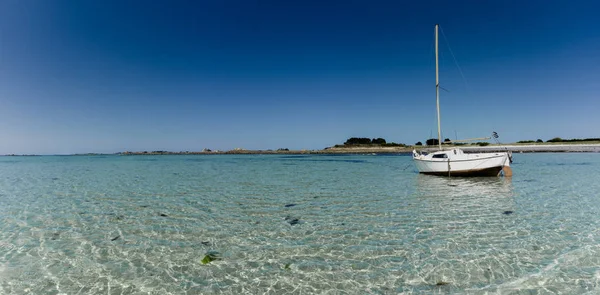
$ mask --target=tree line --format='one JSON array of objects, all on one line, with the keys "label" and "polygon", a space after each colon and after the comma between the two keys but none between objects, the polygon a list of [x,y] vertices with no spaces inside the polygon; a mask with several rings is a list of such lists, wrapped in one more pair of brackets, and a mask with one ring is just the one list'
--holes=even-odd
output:
[{"label": "tree line", "polygon": [[[337,147],[344,147],[362,145],[394,146],[406,147],[407,145],[401,143],[397,143],[393,142],[389,143],[383,138],[352,137],[346,140],[343,145],[334,145]],[[600,138],[569,139],[563,139],[559,137],[556,137],[545,141],[549,143],[564,142],[579,142],[600,141]],[[430,138],[425,141],[426,146],[434,146],[438,145],[438,139],[434,138]],[[522,140],[516,143],[542,143],[544,142],[541,138],[536,140]],[[445,138],[442,144],[465,145],[467,143],[461,143],[457,142],[453,143],[449,138]],[[478,142],[474,143],[470,145],[486,146],[490,144],[487,142]],[[415,146],[421,146],[424,144],[420,141],[416,143],[415,142]]]},{"label": "tree line", "polygon": [[[349,138],[344,142],[343,146],[350,146],[365,145],[389,146],[399,146],[403,147],[406,146],[405,144],[392,142],[388,143],[384,138],[377,138],[355,137],[351,137],[353,138]],[[335,146],[338,147],[342,147],[342,146],[338,145]]]}]

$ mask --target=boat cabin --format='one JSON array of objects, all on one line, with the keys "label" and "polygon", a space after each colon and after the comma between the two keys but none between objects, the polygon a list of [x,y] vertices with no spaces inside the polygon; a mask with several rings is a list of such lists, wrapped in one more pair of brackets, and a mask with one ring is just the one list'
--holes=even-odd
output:
[{"label": "boat cabin", "polygon": [[455,149],[439,151],[432,153],[432,158],[441,158],[446,159],[453,156],[454,155],[460,155],[464,154],[462,150],[457,148],[453,148]]}]

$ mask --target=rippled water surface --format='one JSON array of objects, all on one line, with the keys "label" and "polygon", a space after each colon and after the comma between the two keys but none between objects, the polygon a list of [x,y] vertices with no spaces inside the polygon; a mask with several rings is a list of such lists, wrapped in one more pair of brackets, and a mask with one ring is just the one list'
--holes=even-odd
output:
[{"label": "rippled water surface", "polygon": [[0,157],[0,294],[432,294],[600,294],[600,154],[516,154],[512,178],[445,178],[417,174],[410,157],[398,155],[292,155],[138,156],[89,156]]}]

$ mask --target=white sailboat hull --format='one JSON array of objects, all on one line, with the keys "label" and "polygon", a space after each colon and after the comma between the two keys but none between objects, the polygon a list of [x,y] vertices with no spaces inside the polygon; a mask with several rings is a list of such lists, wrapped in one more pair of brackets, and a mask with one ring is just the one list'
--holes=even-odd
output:
[{"label": "white sailboat hull", "polygon": [[459,149],[451,149],[453,150],[440,151],[429,154],[423,154],[413,151],[413,158],[417,168],[420,173],[427,174],[449,176],[495,176],[499,175],[503,168],[510,166],[510,155],[508,152],[496,153],[485,153],[465,154]]}]

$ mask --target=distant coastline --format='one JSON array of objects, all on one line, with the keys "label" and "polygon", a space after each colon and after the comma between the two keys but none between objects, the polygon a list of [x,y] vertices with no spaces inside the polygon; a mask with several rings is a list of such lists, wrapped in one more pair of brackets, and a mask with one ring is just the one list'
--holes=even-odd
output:
[{"label": "distant coastline", "polygon": [[[352,145],[344,146],[339,145],[318,150],[291,150],[287,149],[267,150],[249,150],[238,148],[227,151],[214,151],[206,149],[202,151],[194,152],[173,152],[163,151],[123,152],[117,154],[124,155],[203,155],[250,154],[374,154],[387,154],[410,153],[415,149],[422,151],[429,152],[437,150],[438,146],[389,146],[367,145]],[[480,146],[476,145],[462,145],[458,146],[450,145],[443,145],[442,148],[447,149],[457,147],[463,149],[466,153],[511,151],[517,153],[550,152],[600,152],[600,142],[588,143],[579,143],[558,143],[514,144]]]},{"label": "distant coastline", "polygon": [[[201,151],[181,151],[177,152],[169,151],[129,151],[114,153],[96,153],[70,154],[74,156],[118,155],[127,156],[164,155],[225,155],[234,154],[239,155],[268,154],[285,154],[299,155],[306,154],[394,154],[411,153],[413,149],[426,152],[430,152],[438,150],[437,146],[370,146],[366,145],[346,146],[339,146],[329,147],[319,150],[291,150],[287,149],[267,150],[250,150],[239,148],[227,151],[213,150],[205,149]],[[458,146],[450,145],[443,145],[442,149],[448,149],[456,147],[460,148],[467,153],[488,152],[496,152],[509,151],[517,153],[542,153],[546,152],[550,153],[563,152],[600,152],[600,143],[596,142],[592,143],[581,143],[549,143],[523,144],[515,143],[511,144],[482,146],[472,145],[462,145]],[[33,154],[20,155],[16,154],[7,154],[6,156],[40,156]]]}]

